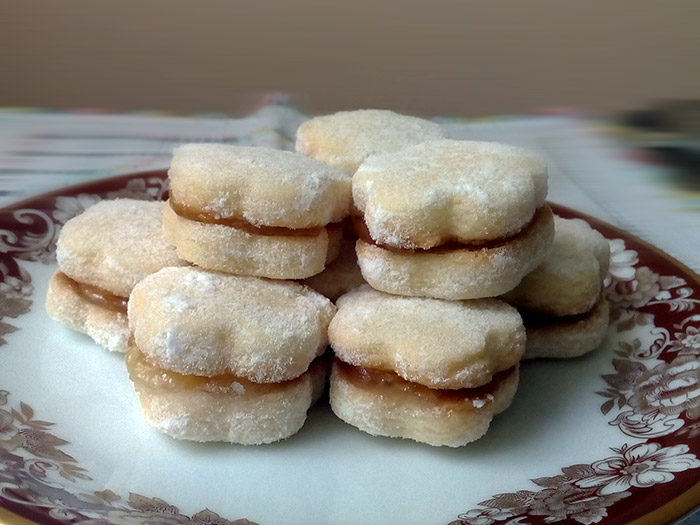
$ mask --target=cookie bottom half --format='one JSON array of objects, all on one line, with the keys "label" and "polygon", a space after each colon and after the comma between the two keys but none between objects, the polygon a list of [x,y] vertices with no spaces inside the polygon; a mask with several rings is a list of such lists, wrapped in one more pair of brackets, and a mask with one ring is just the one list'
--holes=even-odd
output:
[{"label": "cookie bottom half", "polygon": [[491,383],[475,389],[445,390],[432,389],[404,380],[394,373],[354,367],[336,359],[333,364],[330,383],[330,401],[333,412],[345,422],[371,435],[409,439],[435,446],[459,447],[478,439],[486,433],[494,415],[504,411],[511,403],[518,385],[518,368],[514,367],[495,376]]},{"label": "cookie bottom half", "polygon": [[208,377],[184,375],[162,369],[151,364],[136,347],[132,345],[126,357],[127,366],[131,380],[140,400],[143,414],[147,422],[160,431],[174,438],[202,442],[216,441],[250,445],[271,443],[290,437],[299,431],[305,422],[308,409],[318,400],[324,390],[328,370],[327,363],[323,358],[315,360],[305,373],[293,380],[279,383],[255,383],[232,375]]},{"label": "cookie bottom half", "polygon": [[609,322],[609,306],[605,298],[601,297],[596,303],[591,310],[583,314],[562,317],[540,316],[531,317],[527,314],[523,314],[527,336],[525,353],[522,359],[545,358],[572,358],[581,356],[596,349],[601,345],[607,334]]}]

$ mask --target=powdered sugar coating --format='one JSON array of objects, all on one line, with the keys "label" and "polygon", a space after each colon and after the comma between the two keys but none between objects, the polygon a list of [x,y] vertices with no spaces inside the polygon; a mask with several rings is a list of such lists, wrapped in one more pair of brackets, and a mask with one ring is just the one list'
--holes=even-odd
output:
[{"label": "powdered sugar coating", "polygon": [[512,290],[526,274],[532,271],[545,256],[554,236],[552,214],[549,206],[544,206],[531,226],[508,242],[492,247],[484,247],[480,249],[456,249],[443,252],[395,252],[358,239],[356,246],[358,261],[363,277],[373,288],[386,292],[401,295],[459,300],[498,296]]},{"label": "powdered sugar coating", "polygon": [[313,228],[342,220],[349,212],[351,196],[351,180],[347,175],[322,163],[299,154],[269,148],[233,146],[218,144],[186,144],[175,149],[169,171],[171,198],[195,212],[208,213],[217,219],[234,218],[244,220],[256,226],[266,226],[294,228]]},{"label": "powdered sugar coating", "polygon": [[[168,268],[146,278],[135,287],[129,302],[129,321],[138,347],[153,363],[163,368],[186,374],[213,376],[230,372],[257,382],[277,382],[292,379],[304,372],[315,357],[324,351],[327,345],[327,327],[335,311],[334,305],[325,297],[297,283],[265,280],[253,277],[205,273],[202,269],[189,268]],[[183,302],[192,306],[186,309],[181,308]],[[174,301],[167,298],[177,296],[182,300]]]},{"label": "powdered sugar coating", "polygon": [[554,316],[562,316],[579,314],[589,311],[599,299],[603,280],[607,274],[610,256],[609,244],[605,238],[581,219],[566,219],[554,216],[555,234],[552,245],[544,259],[532,272],[525,276],[518,286],[502,298],[515,306]]},{"label": "powdered sugar coating", "polygon": [[497,299],[483,299],[468,301],[449,301],[385,294],[365,285],[341,297],[337,302],[338,310],[329,327],[329,337],[332,348],[340,359],[352,365],[393,371],[404,379],[433,388],[452,389],[477,387],[488,383],[494,374],[518,364],[525,349],[525,330],[521,318],[516,309]]},{"label": "powdered sugar coating", "polygon": [[547,191],[547,167],[543,158],[525,149],[496,143],[448,140],[426,142],[391,153],[371,155],[358,169],[352,179],[354,204],[363,215],[372,239],[379,243],[400,248],[429,248],[452,241],[465,243],[503,238],[515,234],[531,220],[537,208],[544,204]]},{"label": "powdered sugar coating", "polygon": [[178,258],[174,247],[167,242],[163,234],[161,219],[163,203],[128,199],[100,201],[66,223],[62,229],[58,238],[56,254],[59,269],[74,280],[101,288],[119,296],[128,297],[137,282],[164,267],[187,264]]},{"label": "powdered sugar coating", "polygon": [[296,133],[296,151],[319,160],[328,165],[353,174],[364,160],[372,154],[393,151],[428,140],[447,138],[447,132],[436,123],[416,117],[399,114],[388,110],[363,109],[361,110],[347,111],[316,117],[301,124]]}]

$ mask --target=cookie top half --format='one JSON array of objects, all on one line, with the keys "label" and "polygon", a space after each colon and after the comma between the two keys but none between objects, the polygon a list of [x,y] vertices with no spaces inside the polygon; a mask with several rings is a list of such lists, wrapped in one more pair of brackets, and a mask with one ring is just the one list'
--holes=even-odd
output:
[{"label": "cookie top half", "polygon": [[178,258],[174,247],[165,240],[161,219],[164,203],[129,199],[100,201],[66,223],[59,234],[56,253],[59,270],[74,280],[101,288],[122,297],[128,297],[135,285],[146,276],[165,267],[187,264]]},{"label": "cookie top half", "polygon": [[261,383],[278,382],[293,379],[306,371],[311,361],[327,348],[327,328],[336,307],[321,294],[294,282],[266,280],[254,277],[209,273],[193,267],[165,268],[146,278],[135,287],[128,304],[129,321],[138,348],[155,365],[175,372],[209,377],[231,373]]},{"label": "cookie top half", "polygon": [[451,242],[472,243],[502,239],[515,234],[527,225],[534,215],[536,209],[544,204],[547,192],[547,165],[542,157],[523,148],[490,142],[460,141],[448,139],[421,143],[395,152],[370,156],[355,172],[352,183],[354,203],[361,214],[371,237],[375,242],[397,248],[412,249],[418,248],[427,249]]},{"label": "cookie top half", "polygon": [[182,210],[205,221],[209,219],[213,222],[223,219],[242,220],[257,227],[314,228],[342,220],[349,212],[351,197],[351,181],[349,176],[318,161],[299,154],[270,148],[234,146],[219,144],[187,144],[175,149],[168,174],[170,179],[170,198],[175,211]]},{"label": "cookie top half", "polygon": [[347,111],[316,117],[301,124],[297,131],[295,150],[348,173],[352,174],[367,157],[376,153],[393,151],[428,140],[447,138],[447,132],[437,123],[416,117],[404,115],[389,110],[363,109],[364,110]]},{"label": "cookie top half", "polygon": [[338,310],[329,327],[330,342],[337,356],[348,364],[395,372],[404,379],[430,387],[452,389],[477,387],[488,383],[494,374],[518,364],[525,349],[525,330],[521,317],[515,308],[497,299],[478,299],[466,301],[451,301],[386,294],[364,285],[339,298],[337,302]]}]

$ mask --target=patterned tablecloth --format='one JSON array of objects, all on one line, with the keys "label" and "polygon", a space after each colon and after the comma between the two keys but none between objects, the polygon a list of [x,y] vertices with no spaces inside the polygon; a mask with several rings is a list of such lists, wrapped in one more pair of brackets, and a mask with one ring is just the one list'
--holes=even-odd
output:
[{"label": "patterned tablecloth", "polygon": [[[103,177],[167,167],[174,147],[185,142],[220,142],[292,149],[296,127],[308,117],[279,99],[266,101],[247,117],[234,119],[218,115],[187,117],[149,114],[103,114],[92,112],[63,112],[0,110],[0,207],[46,191]],[[471,121],[448,118],[438,118],[454,138],[492,140],[525,146],[539,151],[547,157],[550,167],[550,200],[605,220],[659,247],[696,272],[700,272],[700,194],[677,185],[677,180],[669,169],[639,161],[610,134],[603,132],[600,125],[582,119],[557,116]],[[695,514],[683,524],[700,523],[700,518]]]}]

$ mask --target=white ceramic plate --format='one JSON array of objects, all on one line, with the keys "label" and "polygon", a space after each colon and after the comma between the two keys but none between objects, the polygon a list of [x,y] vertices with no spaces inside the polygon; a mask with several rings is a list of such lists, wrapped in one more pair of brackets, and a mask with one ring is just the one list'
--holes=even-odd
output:
[{"label": "white ceramic plate", "polygon": [[[613,253],[608,297],[613,307],[613,322],[603,347],[585,357],[573,360],[525,362],[521,370],[521,385],[511,408],[495,419],[486,437],[461,449],[436,448],[407,441],[370,437],[336,419],[323,401],[309,412],[307,423],[297,435],[281,443],[256,447],[178,442],[160,434],[144,423],[121,356],[107,353],[84,336],[57,325],[46,316],[43,305],[48,279],[55,268],[53,253],[60,226],[98,199],[122,196],[155,199],[163,198],[165,172],[149,172],[99,181],[34,198],[0,212],[0,521],[17,522],[23,517],[43,523],[178,523],[343,524],[554,523],[667,523],[700,503],[700,279],[679,263],[628,234],[592,218],[585,219],[610,239]],[[581,214],[555,205],[556,212],[569,218]]]}]

